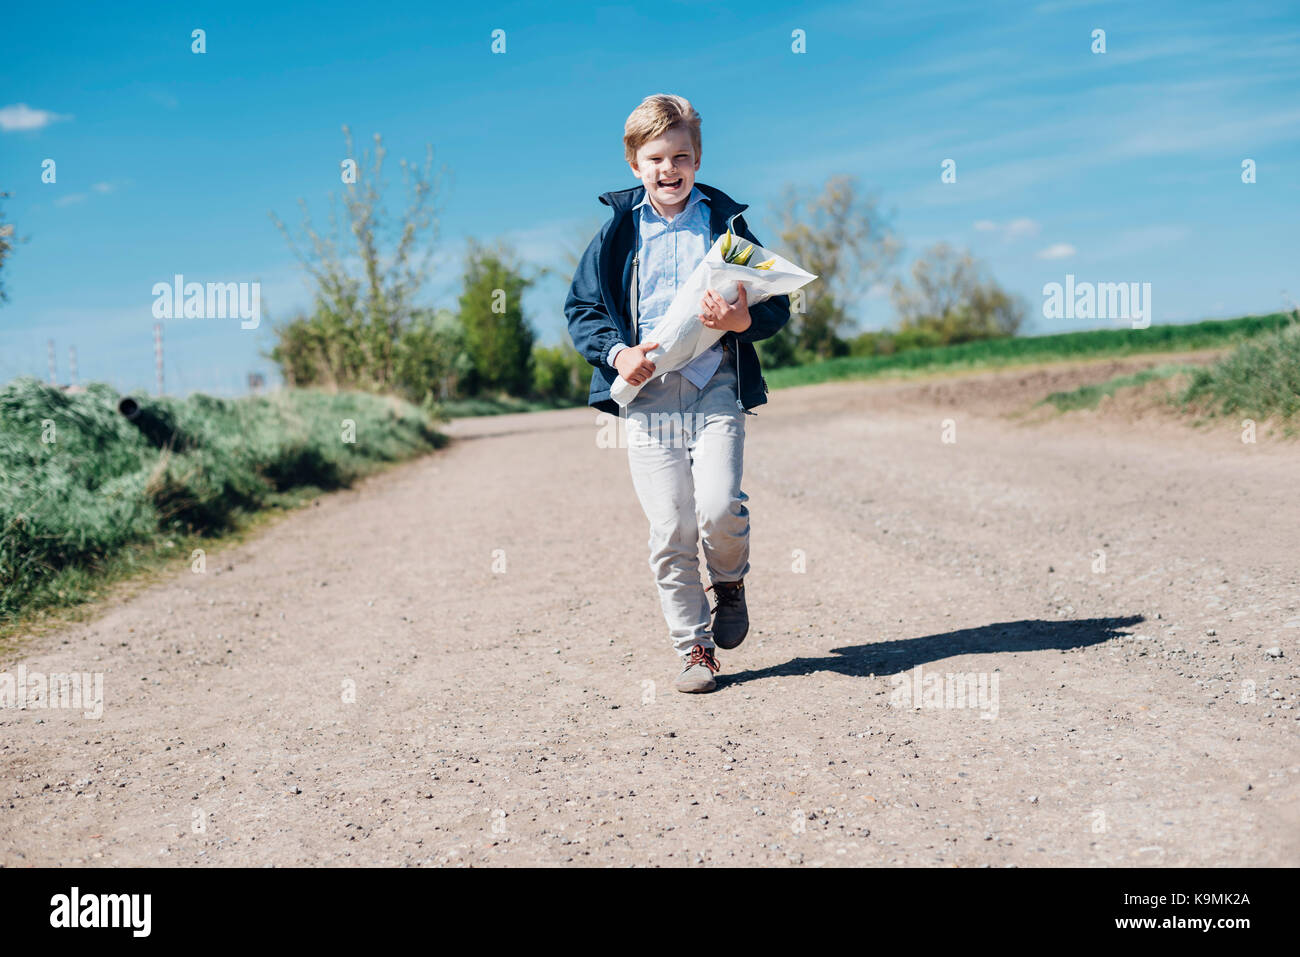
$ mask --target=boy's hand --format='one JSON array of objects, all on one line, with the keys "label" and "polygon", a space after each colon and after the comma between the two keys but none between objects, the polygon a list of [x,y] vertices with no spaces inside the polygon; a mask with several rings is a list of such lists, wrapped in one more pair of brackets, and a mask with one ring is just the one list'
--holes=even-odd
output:
[{"label": "boy's hand", "polygon": [[658,347],[657,341],[624,348],[617,353],[614,364],[621,377],[632,385],[640,385],[647,381],[653,375],[656,365],[645,357],[646,352]]},{"label": "boy's hand", "polygon": [[708,289],[701,301],[701,320],[707,327],[736,333],[743,332],[751,326],[752,320],[748,309],[746,288],[743,283],[738,285],[738,297],[736,303],[728,304],[716,290]]}]

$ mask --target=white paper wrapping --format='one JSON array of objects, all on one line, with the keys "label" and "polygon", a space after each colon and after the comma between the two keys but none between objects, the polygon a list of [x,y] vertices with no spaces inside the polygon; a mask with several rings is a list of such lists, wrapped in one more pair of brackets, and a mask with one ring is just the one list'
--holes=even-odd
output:
[{"label": "white paper wrapping", "polygon": [[[742,266],[723,262],[721,247],[725,234],[718,239],[675,296],[665,315],[642,333],[642,340],[656,341],[659,345],[645,354],[655,365],[655,376],[679,370],[713,346],[725,333],[721,330],[709,328],[700,321],[700,303],[707,289],[715,289],[729,303],[737,301],[739,283],[745,286],[750,307],[778,295],[786,295],[818,278],[770,250],[755,245],[747,263],[754,264],[776,259],[771,269],[757,270],[751,265]],[[612,385],[610,395],[619,406],[626,407],[643,387],[629,384],[620,374]],[[740,236],[734,236],[732,241],[748,245]]]}]

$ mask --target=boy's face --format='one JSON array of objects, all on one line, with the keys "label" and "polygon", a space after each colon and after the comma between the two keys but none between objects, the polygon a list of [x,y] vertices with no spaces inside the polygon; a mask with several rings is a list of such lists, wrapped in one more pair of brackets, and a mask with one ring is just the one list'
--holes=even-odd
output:
[{"label": "boy's face", "polygon": [[671,217],[682,211],[693,187],[700,161],[695,154],[688,131],[683,128],[672,128],[654,140],[647,141],[639,148],[631,168],[644,185],[651,203],[662,216]]}]

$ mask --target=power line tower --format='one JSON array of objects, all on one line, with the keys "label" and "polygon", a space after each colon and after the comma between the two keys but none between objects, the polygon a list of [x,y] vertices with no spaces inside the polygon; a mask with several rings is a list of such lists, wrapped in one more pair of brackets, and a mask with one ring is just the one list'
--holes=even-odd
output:
[{"label": "power line tower", "polygon": [[55,350],[55,344],[53,339],[48,339],[48,376],[49,384],[53,385],[57,385]]},{"label": "power line tower", "polygon": [[70,377],[70,385],[74,386],[78,385],[77,353],[75,346],[69,346],[69,353]]}]

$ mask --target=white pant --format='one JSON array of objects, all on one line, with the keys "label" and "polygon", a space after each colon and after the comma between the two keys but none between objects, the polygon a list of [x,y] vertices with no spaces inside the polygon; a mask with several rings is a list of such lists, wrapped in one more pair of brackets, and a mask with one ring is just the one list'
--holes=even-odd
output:
[{"label": "white pant", "polygon": [[749,529],[748,496],[740,489],[746,416],[737,405],[735,358],[729,350],[711,380],[700,390],[677,371],[652,378],[625,410],[630,469],[637,496],[650,523],[650,566],[653,570],[672,645],[682,657],[688,654],[695,643],[713,649],[710,606],[699,573],[698,549],[701,538],[711,583],[738,581],[749,572]]}]

